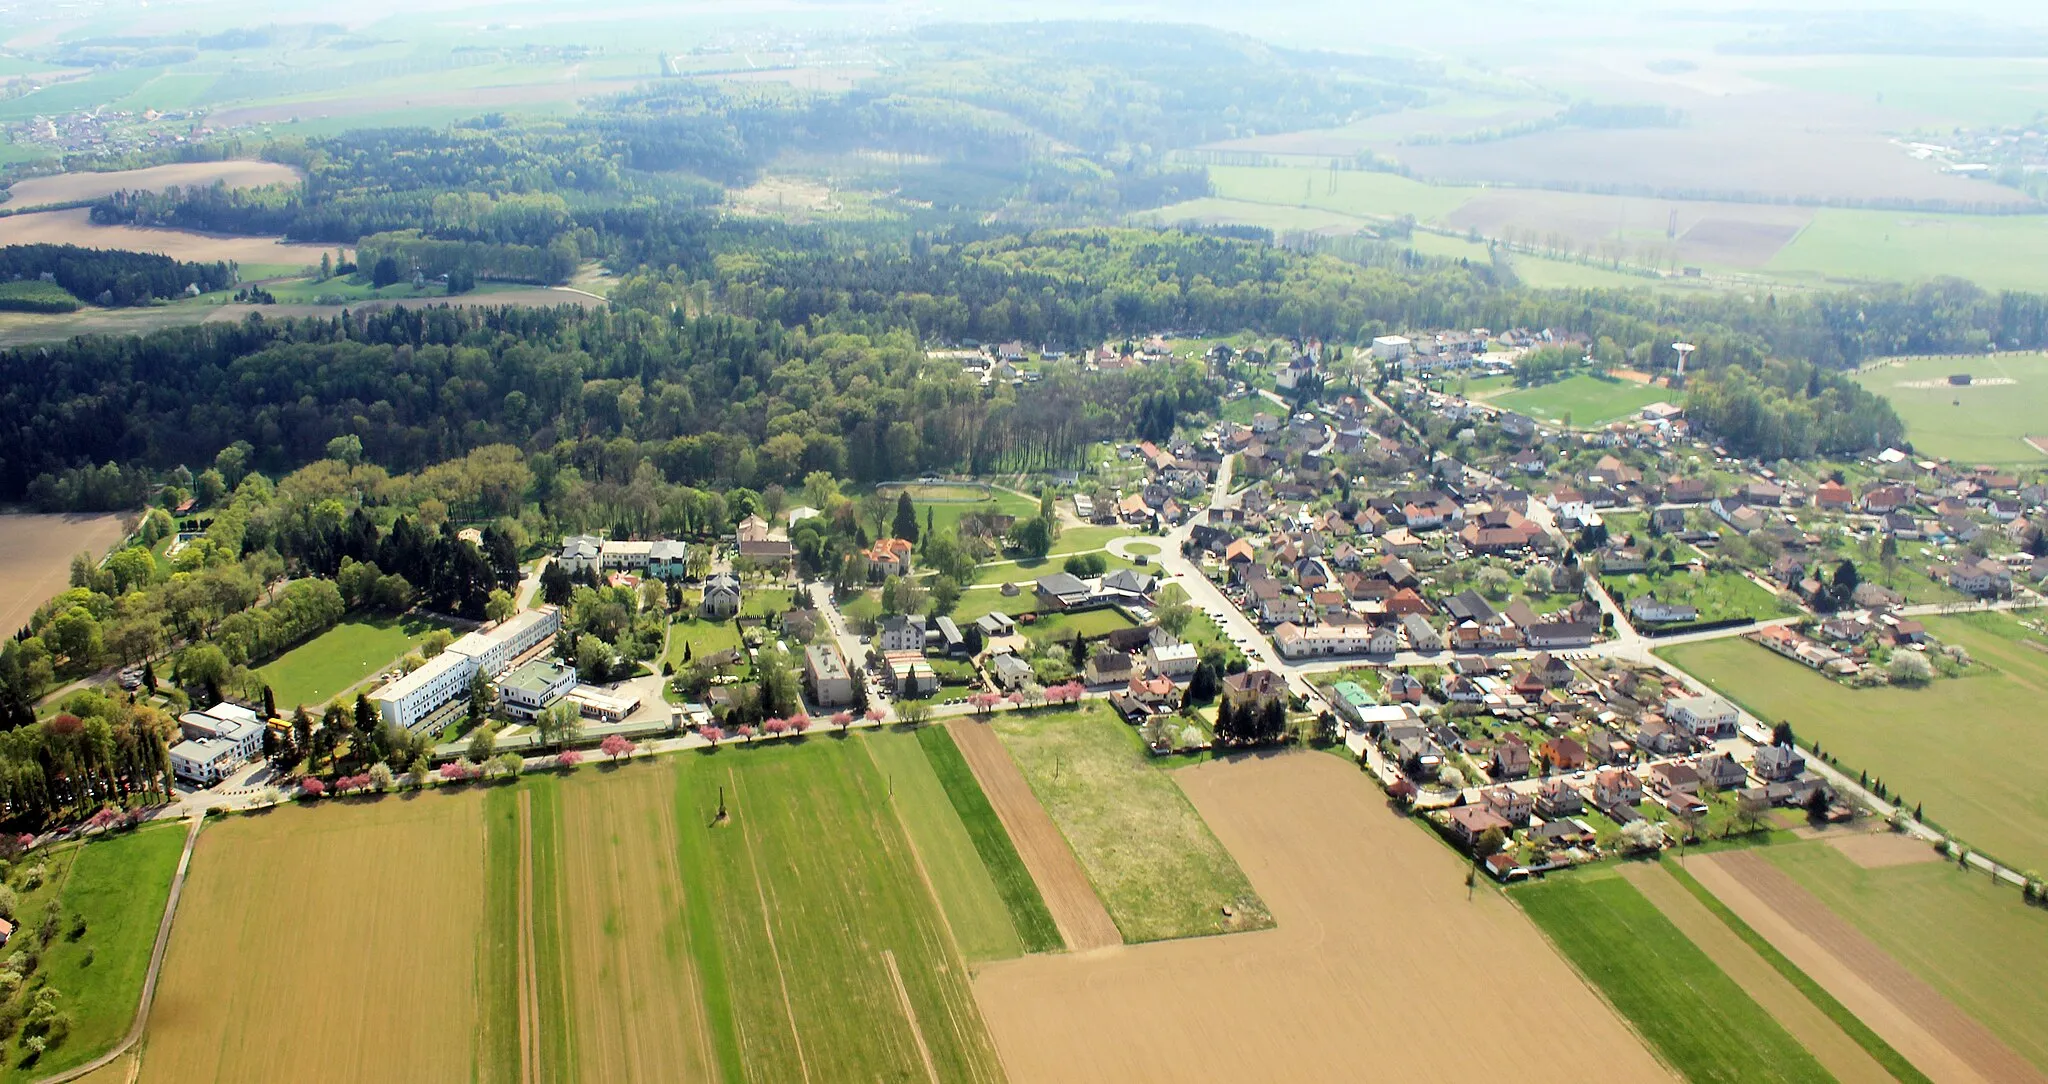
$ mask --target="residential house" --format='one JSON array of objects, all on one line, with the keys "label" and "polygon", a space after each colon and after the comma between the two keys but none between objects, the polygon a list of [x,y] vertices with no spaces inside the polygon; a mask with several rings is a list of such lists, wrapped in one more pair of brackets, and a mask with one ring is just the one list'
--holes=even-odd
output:
[{"label": "residential house", "polygon": [[1710,696],[1672,698],[1664,706],[1664,712],[1669,721],[1684,727],[1691,736],[1698,740],[1711,740],[1735,736],[1738,730],[1738,715],[1736,709],[1724,699]]},{"label": "residential house", "polygon": [[1365,653],[1370,651],[1374,629],[1368,626],[1323,624],[1307,627],[1287,620],[1274,629],[1273,637],[1276,647],[1285,658],[1317,657]]},{"label": "residential house", "polygon": [[1540,783],[1535,799],[1535,810],[1547,819],[1581,813],[1584,808],[1583,796],[1578,789],[1562,778],[1551,778]]},{"label": "residential house", "polygon": [[761,540],[741,540],[738,545],[738,558],[766,567],[784,567],[793,562],[795,552],[791,543],[786,540],[765,539]]},{"label": "residential house", "polygon": [[1406,614],[1401,617],[1401,626],[1407,637],[1410,651],[1421,653],[1433,653],[1443,650],[1444,644],[1442,636],[1426,618],[1418,614]]},{"label": "residential house", "polygon": [[913,651],[922,653],[927,643],[927,627],[924,615],[886,615],[880,622],[875,639],[876,646],[884,653]]},{"label": "residential house", "polygon": [[1014,692],[1034,680],[1034,671],[1028,662],[1014,654],[1006,652],[993,657],[988,664],[988,670],[995,683],[1006,691]]},{"label": "residential house", "polygon": [[1748,774],[1746,769],[1728,754],[1718,753],[1699,759],[1698,771],[1702,778],[1718,789],[1728,790],[1740,787],[1747,782]]},{"label": "residential house", "polygon": [[1659,624],[1698,621],[1700,611],[1689,605],[1665,602],[1657,599],[1654,594],[1645,594],[1631,599],[1627,604],[1628,613],[1633,622],[1648,624]]},{"label": "residential house", "polygon": [[1284,704],[1289,696],[1285,679],[1271,670],[1259,669],[1226,676],[1223,680],[1223,697],[1240,710],[1248,704],[1262,711],[1268,703],[1277,701]]},{"label": "residential house", "polygon": [[1650,778],[1651,788],[1658,793],[1667,795],[1675,791],[1696,792],[1701,782],[1701,776],[1691,766],[1681,762],[1674,761],[1657,764],[1651,767]]},{"label": "residential house", "polygon": [[1647,715],[1639,724],[1635,739],[1637,748],[1659,755],[1673,755],[1686,752],[1692,743],[1687,731],[1657,715]]},{"label": "residential house", "polygon": [[1839,511],[1847,511],[1852,507],[1854,499],[1851,491],[1844,485],[1838,482],[1829,481],[1822,484],[1815,491],[1814,500],[1816,507],[1822,510]]},{"label": "residential house", "polygon": [[743,606],[743,593],[741,583],[737,577],[729,573],[717,573],[705,580],[698,612],[702,617],[713,620],[724,620],[737,614]]},{"label": "residential house", "polygon": [[1565,621],[1561,622],[1543,622],[1531,625],[1524,629],[1523,633],[1527,646],[1531,648],[1573,648],[1589,646],[1598,639],[1600,625],[1590,621]]},{"label": "residential house", "polygon": [[1183,679],[1191,677],[1199,665],[1199,655],[1194,645],[1155,637],[1146,650],[1146,660],[1153,673],[1175,679]]},{"label": "residential house", "polygon": [[647,556],[646,574],[650,577],[672,583],[686,578],[688,574],[688,548],[683,542],[669,540],[658,540],[651,543]]},{"label": "residential house", "polygon": [[736,527],[736,538],[740,543],[766,541],[770,536],[770,527],[766,520],[758,515],[748,515]]},{"label": "residential house", "polygon": [[829,645],[813,645],[805,649],[805,674],[814,704],[819,707],[835,707],[853,704],[856,698],[852,674],[837,649]]},{"label": "residential house", "polygon": [[1633,773],[1619,768],[1610,768],[1597,773],[1594,785],[1594,805],[1603,810],[1625,807],[1632,807],[1642,800],[1641,782]]},{"label": "residential house", "polygon": [[1041,606],[1054,610],[1066,610],[1085,604],[1092,594],[1084,582],[1070,573],[1060,572],[1039,579],[1036,583],[1036,595]]},{"label": "residential house", "polygon": [[1771,782],[1783,782],[1796,778],[1805,772],[1806,766],[1805,758],[1792,746],[1768,745],[1759,748],[1751,763],[1751,768],[1758,778]]},{"label": "residential house", "polygon": [[1125,684],[1138,673],[1135,659],[1131,655],[1104,647],[1096,650],[1091,654],[1084,669],[1084,679],[1089,685]]},{"label": "residential house", "polygon": [[1540,753],[1549,770],[1559,772],[1576,772],[1584,769],[1588,761],[1587,749],[1578,741],[1567,736],[1555,736],[1546,741],[1540,748]]},{"label": "residential house", "polygon": [[1490,772],[1495,780],[1520,779],[1529,775],[1531,763],[1530,751],[1527,745],[1517,738],[1508,738],[1495,747],[1490,766]]},{"label": "residential house", "polygon": [[1481,791],[1481,799],[1487,809],[1517,828],[1526,827],[1534,810],[1534,797],[1507,786],[1492,786]]},{"label": "residential house", "polygon": [[866,554],[871,576],[878,577],[904,576],[911,572],[914,546],[908,540],[897,538],[885,538],[876,541]]},{"label": "residential house", "polygon": [[1474,847],[1488,831],[1497,830],[1505,834],[1515,827],[1503,817],[1483,806],[1460,806],[1450,809],[1446,814],[1448,827],[1453,837],[1468,848]]}]

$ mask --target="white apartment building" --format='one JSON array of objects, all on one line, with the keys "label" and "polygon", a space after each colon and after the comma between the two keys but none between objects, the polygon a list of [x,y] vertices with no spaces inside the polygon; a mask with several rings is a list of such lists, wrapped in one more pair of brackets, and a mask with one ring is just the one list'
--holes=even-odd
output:
[{"label": "white apartment building", "polygon": [[514,659],[551,638],[560,627],[560,613],[552,606],[520,613],[493,628],[468,634],[420,668],[384,686],[371,697],[386,722],[412,731],[442,706],[465,694],[473,676],[480,671],[492,679],[509,667]]},{"label": "white apartment building", "polygon": [[169,749],[172,771],[176,777],[201,786],[218,782],[239,767],[261,754],[264,723],[255,711],[229,703],[221,703],[203,712],[190,712],[181,717],[179,723],[183,739]]}]

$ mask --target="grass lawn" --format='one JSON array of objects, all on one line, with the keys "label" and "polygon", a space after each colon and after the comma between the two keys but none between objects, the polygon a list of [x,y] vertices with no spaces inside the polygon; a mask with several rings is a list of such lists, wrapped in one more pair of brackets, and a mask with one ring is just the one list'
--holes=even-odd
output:
[{"label": "grass lawn", "polygon": [[[961,519],[970,514],[1008,514],[1022,519],[1037,515],[1038,504],[1034,499],[998,490],[987,500],[936,502],[919,501],[913,493],[913,504],[920,531],[925,529],[928,515],[933,529],[943,532],[955,531]],[[892,495],[891,512],[892,517],[894,507]]]},{"label": "grass lawn", "polygon": [[[1032,878],[948,730],[940,726],[924,726],[915,733],[931,777],[941,786],[945,797],[1009,918],[1014,942],[1027,952],[1057,951],[1063,947],[1062,938]],[[940,821],[947,819],[935,814],[932,819]]]},{"label": "grass lawn", "polygon": [[[770,747],[725,749],[672,761],[679,785],[674,813],[680,843],[682,882],[696,892],[699,906],[687,908],[688,942],[706,986],[720,985],[723,995],[707,998],[707,1018],[726,1080],[793,1080],[914,1079],[926,1051],[938,1080],[1000,1081],[1000,1065],[933,897],[925,888],[905,833],[889,805],[886,779],[862,751],[827,739]],[[730,819],[713,824],[722,791]]]},{"label": "grass lawn", "polygon": [[1968,844],[2016,868],[2048,869],[2048,797],[2035,766],[2048,759],[2048,731],[2037,725],[2042,701],[2048,698],[2048,654],[2024,645],[2026,641],[2044,642],[2003,614],[1924,618],[1930,633],[1940,641],[1964,645],[1977,664],[1965,676],[1919,688],[1851,689],[1736,637],[1662,649],[1658,653],[1769,723],[1789,719],[1802,744],[1817,743],[1849,771],[1867,771],[1907,804],[1922,807],[1928,819]]},{"label": "grass lawn", "polygon": [[1555,877],[1514,890],[1513,897],[1561,951],[1635,1027],[1665,1060],[1693,1082],[1828,1081],[1832,1079],[1813,1057],[1631,884],[1612,869]]},{"label": "grass lawn", "polygon": [[[1168,774],[1150,763],[1135,732],[1098,703],[1072,710],[998,714],[993,725],[1077,856],[1127,944],[1269,926],[1272,918],[1240,869]],[[1221,914],[1226,905],[1237,914],[1234,921]]]},{"label": "grass lawn", "polygon": [[423,619],[382,617],[347,620],[257,669],[257,674],[272,688],[279,711],[287,713],[300,704],[313,708],[322,705],[344,690],[401,658],[434,629],[446,626]]},{"label": "grass lawn", "polygon": [[963,591],[951,615],[958,624],[974,620],[989,613],[1000,612],[1014,616],[1035,611],[1037,604],[1035,594],[1030,591],[1021,591],[1015,596],[1006,596],[996,588]]},{"label": "grass lawn", "polygon": [[1680,569],[1661,576],[1634,574],[1609,579],[1604,583],[1619,605],[1626,606],[1628,600],[1652,592],[1662,601],[1693,606],[1700,611],[1700,623],[1745,617],[1759,619],[1777,616],[1783,612],[1777,598],[1743,575],[1734,572],[1712,571],[1697,573]]},{"label": "grass lawn", "polygon": [[[991,562],[979,565],[971,583],[979,585],[1013,583],[1028,585],[1042,577],[1063,571],[1065,556],[1055,553],[1043,559],[1025,559]],[[1103,551],[1091,555],[1102,557],[1107,571],[1135,567],[1132,561],[1108,552]],[[1075,551],[1067,551],[1067,555],[1072,555]]]},{"label": "grass lawn", "polygon": [[1134,623],[1121,611],[1114,609],[1098,609],[1073,613],[1059,613],[1041,614],[1030,624],[1019,623],[1019,629],[1031,638],[1041,639],[1047,636],[1056,636],[1063,640],[1070,640],[1077,632],[1085,639],[1094,639],[1106,636],[1116,630],[1134,627]]},{"label": "grass lawn", "polygon": [[[69,1035],[28,1068],[18,1034],[6,1044],[1,1081],[34,1079],[84,1063],[114,1044],[131,1024],[185,834],[181,825],[160,825],[74,847],[40,858],[50,874],[43,891],[23,894],[17,913],[25,927],[17,942],[27,945],[33,936],[26,924],[40,920],[47,899],[57,899],[64,931],[48,944],[34,975],[59,992],[63,1008],[74,1020]],[[74,941],[68,933],[74,915],[86,921],[86,934]]]},{"label": "grass lawn", "polygon": [[765,617],[774,614],[779,614],[789,609],[792,601],[793,592],[786,588],[751,588],[744,591],[742,604],[740,612],[742,616]]},{"label": "grass lawn", "polygon": [[1633,414],[1646,405],[1681,395],[1669,389],[1580,373],[1552,383],[1493,396],[1488,400],[1492,405],[1524,413],[1543,421],[1581,428],[1592,428]]},{"label": "grass lawn", "polygon": [[1994,886],[1985,874],[1961,871],[1953,863],[1933,862],[1867,869],[1854,863],[1829,844],[1817,840],[1758,851],[1918,975],[1972,1015],[2024,1057],[2048,1072],[2048,986],[2039,978],[2048,968],[2048,918],[2021,903],[2016,888]]},{"label": "grass lawn", "polygon": [[727,649],[741,649],[742,643],[737,624],[731,619],[716,622],[693,618],[674,623],[670,632],[667,660],[674,669],[682,670],[686,664],[684,656],[686,647],[693,661]]},{"label": "grass lawn", "polygon": [[[1924,454],[1952,458],[1965,463],[2041,463],[2045,457],[2023,441],[2027,436],[2048,436],[2048,355],[2034,354],[2017,356],[1907,359],[1875,364],[1854,375],[1861,386],[1888,399],[1907,426],[1907,432],[1916,449]],[[1948,375],[1968,372],[1976,381],[2009,380],[2010,384],[1974,384],[1966,388],[1946,385]],[[1936,387],[1901,387],[1928,381],[1942,382]]]}]

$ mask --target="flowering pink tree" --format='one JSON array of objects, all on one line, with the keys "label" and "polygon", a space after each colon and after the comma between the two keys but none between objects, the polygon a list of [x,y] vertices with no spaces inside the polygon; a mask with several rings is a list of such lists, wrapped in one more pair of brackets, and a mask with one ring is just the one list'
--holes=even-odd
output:
[{"label": "flowering pink tree", "polygon": [[977,714],[986,714],[993,710],[996,705],[1002,702],[1002,697],[998,694],[991,692],[982,692],[972,695],[969,699],[969,704]]},{"label": "flowering pink tree", "polygon": [[1078,702],[1082,697],[1086,689],[1079,681],[1070,681],[1061,684],[1049,687],[1045,690],[1045,698],[1047,702],[1057,704]]},{"label": "flowering pink tree", "polygon": [[124,817],[121,811],[112,806],[103,806],[85,822],[85,829],[104,830],[109,829],[122,822]]},{"label": "flowering pink tree", "polygon": [[476,778],[482,771],[466,760],[459,760],[440,766],[439,773],[445,782],[461,782]]},{"label": "flowering pink tree", "polygon": [[560,753],[556,759],[558,766],[565,770],[574,768],[582,762],[584,758],[580,751],[573,749],[568,749]]},{"label": "flowering pink tree", "polygon": [[865,714],[865,718],[872,723],[879,723],[884,719],[885,715],[882,709],[875,707],[870,707]]},{"label": "flowering pink tree", "polygon": [[326,785],[318,778],[308,777],[301,781],[301,791],[305,796],[316,799],[321,798],[325,793],[327,789]]},{"label": "flowering pink tree", "polygon": [[603,739],[600,745],[601,752],[615,762],[621,755],[629,757],[636,751],[635,743],[618,734],[612,734]]},{"label": "flowering pink tree", "polygon": [[725,737],[724,731],[716,725],[708,725],[700,728],[698,732],[714,749]]},{"label": "flowering pink tree", "polygon": [[754,727],[750,724],[743,723],[734,729],[737,737],[744,741],[751,742],[756,732]]},{"label": "flowering pink tree", "polygon": [[788,730],[788,724],[785,719],[777,717],[766,720],[762,725],[762,731],[765,736],[773,738],[781,737]]},{"label": "flowering pink tree", "polygon": [[849,729],[855,718],[854,712],[842,711],[835,714],[832,718],[832,723],[840,727],[843,733]]},{"label": "flowering pink tree", "polygon": [[787,719],[789,732],[793,734],[803,734],[812,726],[812,719],[807,713],[799,712]]}]

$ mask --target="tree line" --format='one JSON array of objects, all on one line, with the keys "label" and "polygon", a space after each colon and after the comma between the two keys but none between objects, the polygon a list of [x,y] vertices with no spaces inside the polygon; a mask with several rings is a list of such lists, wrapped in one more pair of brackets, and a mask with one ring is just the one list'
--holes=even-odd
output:
[{"label": "tree line", "polygon": [[47,273],[54,284],[79,299],[104,306],[127,307],[183,296],[189,285],[203,293],[230,287],[238,280],[234,266],[225,262],[199,263],[179,261],[160,255],[53,244],[26,244],[0,247],[0,281],[37,280]]}]

